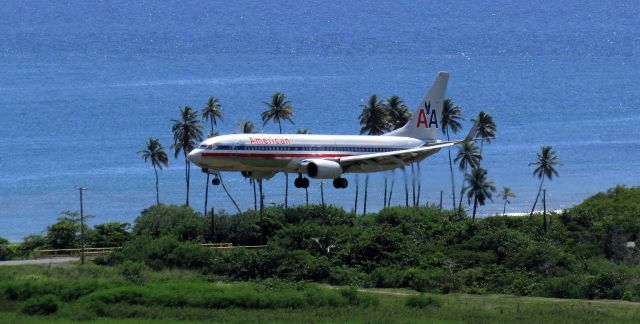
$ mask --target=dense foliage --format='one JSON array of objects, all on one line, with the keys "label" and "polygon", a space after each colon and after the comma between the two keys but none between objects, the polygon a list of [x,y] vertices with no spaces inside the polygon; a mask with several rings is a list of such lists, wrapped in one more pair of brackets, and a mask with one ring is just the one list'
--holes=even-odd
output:
[{"label": "dense foliage", "polygon": [[[530,217],[509,217],[499,216],[480,219],[475,223],[452,212],[429,208],[390,208],[362,217],[356,217],[340,209],[317,206],[290,208],[270,208],[265,211],[263,225],[268,241],[268,248],[258,251],[239,249],[223,252],[208,249],[196,244],[213,237],[215,241],[231,242],[237,245],[254,245],[259,241],[260,225],[257,214],[249,212],[233,216],[218,215],[212,220],[193,213],[188,217],[180,217],[186,224],[178,224],[165,214],[177,211],[187,216],[186,207],[158,206],[146,211],[136,223],[136,237],[120,251],[98,261],[107,264],[118,264],[126,260],[141,261],[153,269],[173,268],[196,269],[206,274],[237,280],[279,278],[297,281],[308,280],[334,284],[370,287],[406,287],[420,291],[441,292],[497,293],[572,298],[600,298],[638,300],[640,296],[640,251],[635,246],[640,230],[640,188],[617,187],[604,193],[593,196],[580,205],[551,216],[549,228],[545,229],[541,215]],[[168,221],[167,231],[147,235],[142,224],[150,223],[162,227]],[[185,236],[180,229],[184,226],[198,230],[198,235]]]},{"label": "dense foliage", "polygon": [[[274,207],[265,209],[262,224],[258,213],[250,211],[235,215],[220,214],[206,217],[185,206],[158,205],[145,210],[136,220],[131,233],[125,223],[102,224],[88,230],[91,244],[97,246],[124,246],[121,250],[96,260],[99,264],[118,265],[129,282],[140,285],[145,281],[139,276],[143,268],[196,270],[205,275],[230,280],[246,280],[274,278],[366,287],[404,287],[420,291],[441,292],[493,293],[570,298],[640,299],[640,251],[636,246],[640,229],[640,188],[616,187],[605,193],[595,195],[581,204],[550,217],[550,224],[545,228],[541,214],[530,217],[487,217],[474,222],[452,211],[441,211],[433,207],[411,208],[392,207],[359,218],[336,207],[311,206],[288,208]],[[229,242],[237,246],[260,244],[261,225],[268,242],[267,248],[261,250],[235,249],[228,251],[213,250],[199,244],[207,242]],[[65,240],[75,242],[78,237],[61,230],[50,230],[46,238],[29,236],[24,245],[37,246]],[[52,229],[79,225],[63,217]]]}]

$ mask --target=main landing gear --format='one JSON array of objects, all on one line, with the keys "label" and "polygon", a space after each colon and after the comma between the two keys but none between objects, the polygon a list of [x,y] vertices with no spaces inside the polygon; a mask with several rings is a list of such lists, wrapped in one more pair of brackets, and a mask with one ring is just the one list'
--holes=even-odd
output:
[{"label": "main landing gear", "polygon": [[[299,175],[299,177],[294,180],[294,186],[297,188],[308,188],[309,186],[309,179],[306,178],[301,175]],[[334,188],[341,189],[347,188],[348,186],[348,180],[344,178],[337,178],[333,180],[333,184]]]},{"label": "main landing gear", "polygon": [[333,184],[334,188],[339,189],[343,189],[348,187],[348,180],[345,178],[337,178],[333,180]]},{"label": "main landing gear", "polygon": [[213,176],[215,177],[211,180],[212,185],[216,186],[219,185],[220,185],[220,179],[218,174],[214,174]]},{"label": "main landing gear", "polygon": [[294,186],[297,188],[308,188],[309,184],[309,179],[305,178],[300,175],[299,177],[294,180]]}]

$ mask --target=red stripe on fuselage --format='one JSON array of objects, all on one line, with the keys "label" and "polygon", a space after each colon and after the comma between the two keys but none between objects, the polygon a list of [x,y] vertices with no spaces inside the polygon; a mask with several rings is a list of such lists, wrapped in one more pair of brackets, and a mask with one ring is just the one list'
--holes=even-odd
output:
[{"label": "red stripe on fuselage", "polygon": [[217,157],[264,157],[268,158],[279,157],[304,157],[327,158],[338,157],[351,156],[351,154],[326,154],[320,153],[316,154],[302,153],[224,153],[222,152],[210,153],[205,152],[201,154],[204,157],[210,157],[208,156]]}]

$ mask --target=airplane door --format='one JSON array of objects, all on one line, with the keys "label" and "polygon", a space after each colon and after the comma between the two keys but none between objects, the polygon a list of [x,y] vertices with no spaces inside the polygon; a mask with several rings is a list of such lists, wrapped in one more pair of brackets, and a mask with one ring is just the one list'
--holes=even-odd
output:
[{"label": "airplane door", "polygon": [[239,148],[239,143],[238,141],[234,141],[236,142],[232,143],[231,157],[236,157],[238,156],[237,152]]}]

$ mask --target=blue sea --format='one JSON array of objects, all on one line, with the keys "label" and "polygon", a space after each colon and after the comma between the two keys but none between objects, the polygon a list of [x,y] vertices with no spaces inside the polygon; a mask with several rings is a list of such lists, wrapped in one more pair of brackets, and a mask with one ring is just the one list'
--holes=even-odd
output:
[{"label": "blue sea", "polygon": [[[187,105],[201,110],[209,96],[218,97],[226,114],[216,130],[223,134],[237,132],[239,120],[253,120],[261,132],[277,132],[277,124],[262,125],[258,115],[273,92],[284,91],[294,105],[295,125],[283,124],[284,131],[293,132],[303,127],[317,134],[358,134],[360,106],[372,95],[399,95],[414,108],[439,70],[450,71],[449,95],[463,110],[465,129],[455,137],[463,137],[477,112],[483,110],[494,116],[498,129],[496,140],[484,146],[484,166],[499,190],[507,185],[517,194],[507,212],[524,212],[531,208],[539,183],[529,164],[543,145],[552,145],[560,157],[559,176],[546,184],[548,209],[572,207],[588,196],[618,184],[640,186],[640,4],[636,1],[370,1],[175,1],[9,1],[0,10],[0,236],[18,242],[26,235],[43,233],[63,210],[79,210],[78,186],[88,187],[84,196],[85,212],[95,216],[90,222],[133,221],[141,211],[155,202],[153,169],[137,155],[148,137],[158,137],[167,148],[172,144],[171,119],[179,117],[179,108]],[[443,190],[445,208],[452,205],[447,155],[445,150],[422,163],[422,202],[437,203]],[[172,157],[169,167],[160,172],[160,198],[163,203],[184,203],[184,163]],[[393,204],[404,204],[402,172],[371,175],[368,202],[369,211],[382,208],[384,177],[395,178]],[[223,179],[243,209],[253,208],[253,194],[248,180],[230,173]],[[325,182],[326,202],[352,209],[355,177],[349,174],[350,188],[338,191]],[[284,178],[281,174],[265,183],[266,203],[281,204],[284,200]],[[203,210],[205,175],[196,170],[192,174],[191,205],[198,210]],[[210,202],[217,210],[233,211],[233,206],[219,186],[210,190]],[[502,211],[502,202],[496,195],[493,201],[479,209],[484,216]],[[304,204],[304,192],[290,186],[290,203]],[[310,201],[320,201],[319,181],[311,181]],[[459,189],[462,178],[458,172],[455,187]]]}]

